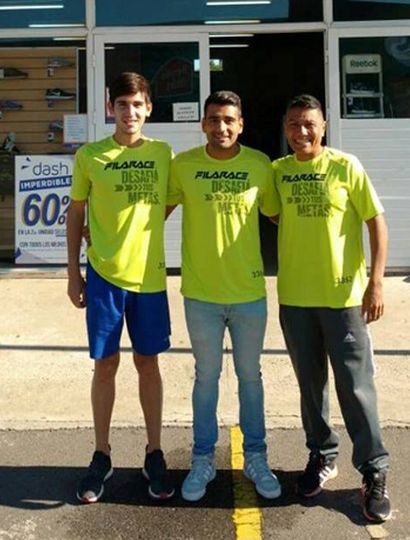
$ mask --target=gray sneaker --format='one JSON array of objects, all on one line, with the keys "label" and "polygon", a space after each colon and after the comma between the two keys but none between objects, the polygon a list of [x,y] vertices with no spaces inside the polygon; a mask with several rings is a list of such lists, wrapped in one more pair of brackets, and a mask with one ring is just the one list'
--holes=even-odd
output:
[{"label": "gray sneaker", "polygon": [[66,58],[62,57],[54,57],[48,59],[48,65],[47,63],[48,68],[60,68],[71,67],[75,65],[74,62]]},{"label": "gray sneaker", "polygon": [[244,476],[254,482],[256,490],[262,497],[269,499],[273,499],[279,497],[281,494],[281,486],[276,476],[272,472],[268,466],[266,454],[263,452],[246,452],[245,456]]},{"label": "gray sneaker", "polygon": [[181,491],[183,499],[193,502],[200,500],[205,494],[207,485],[216,477],[216,472],[213,455],[197,455],[192,457],[192,466],[191,470],[183,482]]}]

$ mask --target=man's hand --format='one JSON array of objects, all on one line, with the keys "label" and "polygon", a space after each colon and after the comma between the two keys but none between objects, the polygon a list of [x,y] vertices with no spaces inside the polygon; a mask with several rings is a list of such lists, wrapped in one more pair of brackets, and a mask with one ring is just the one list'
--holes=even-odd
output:
[{"label": "man's hand", "polygon": [[367,287],[363,297],[362,306],[362,315],[366,323],[370,323],[375,321],[381,318],[384,312],[383,289],[382,283],[375,284],[370,282]]},{"label": "man's hand", "polygon": [[85,281],[80,274],[74,276],[70,276],[68,280],[67,293],[71,301],[75,307],[79,308],[83,308],[86,306]]},{"label": "man's hand", "polygon": [[87,248],[91,246],[91,238],[90,231],[88,225],[85,225],[83,228],[82,232],[82,236],[85,240],[87,244]]}]

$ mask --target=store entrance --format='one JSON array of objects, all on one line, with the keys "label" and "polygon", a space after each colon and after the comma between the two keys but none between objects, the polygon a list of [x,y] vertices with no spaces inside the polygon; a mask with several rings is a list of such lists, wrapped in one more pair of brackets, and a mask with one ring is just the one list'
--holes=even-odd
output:
[{"label": "store entrance", "polygon": [[[287,101],[293,96],[302,93],[310,93],[319,98],[324,105],[325,92],[323,38],[322,33],[299,33],[297,34],[267,34],[220,36],[210,37],[211,79],[211,91],[229,89],[238,93],[242,99],[245,124],[241,142],[264,152],[274,159],[289,152],[283,136],[282,121]],[[260,223],[263,255],[266,273],[271,275],[276,273],[277,267],[276,244],[276,228],[268,219],[261,216]]]}]

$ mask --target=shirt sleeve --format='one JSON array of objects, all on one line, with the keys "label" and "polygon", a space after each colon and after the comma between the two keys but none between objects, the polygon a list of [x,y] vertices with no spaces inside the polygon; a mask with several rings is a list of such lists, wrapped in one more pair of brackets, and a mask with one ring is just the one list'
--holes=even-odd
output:
[{"label": "shirt sleeve", "polygon": [[266,165],[264,162],[264,172],[265,170],[264,178],[263,189],[261,189],[259,200],[259,208],[261,213],[266,216],[270,217],[274,215],[275,206],[274,201],[273,170],[267,157]]},{"label": "shirt sleeve", "polygon": [[277,186],[277,182],[278,174],[276,165],[274,161],[271,165],[271,171],[272,193],[272,204],[273,210],[270,215],[273,216],[280,214],[281,210],[281,201],[279,191]]},{"label": "shirt sleeve", "polygon": [[350,170],[350,181],[351,185],[350,196],[351,201],[358,214],[363,221],[367,221],[372,218],[384,212],[384,209],[376,192],[365,170],[360,162],[357,158],[353,158],[349,166]]},{"label": "shirt sleeve", "polygon": [[79,201],[83,201],[88,198],[91,187],[91,181],[88,174],[87,169],[85,165],[87,156],[85,155],[84,147],[77,151],[75,157],[73,171],[72,182],[70,195],[71,199]]},{"label": "shirt sleeve", "polygon": [[182,186],[180,180],[180,168],[176,159],[174,158],[172,161],[170,169],[170,175],[168,184],[167,201],[167,206],[174,206],[183,203],[183,195]]}]

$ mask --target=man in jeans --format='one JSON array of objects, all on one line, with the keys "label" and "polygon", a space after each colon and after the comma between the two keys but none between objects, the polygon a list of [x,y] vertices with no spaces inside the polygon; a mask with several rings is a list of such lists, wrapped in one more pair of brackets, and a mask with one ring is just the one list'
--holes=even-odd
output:
[{"label": "man in jeans", "polygon": [[[95,360],[91,394],[95,433],[95,451],[87,473],[77,489],[77,497],[84,503],[94,503],[103,495],[105,481],[113,474],[110,455],[109,432],[115,394],[115,378],[119,363],[120,336],[125,318],[133,349],[133,359],[139,378],[139,394],[146,424],[148,442],[143,472],[149,483],[148,492],[154,499],[167,499],[175,492],[166,479],[166,465],[160,445],[162,406],[162,385],[157,355],[169,347],[170,327],[166,287],[163,234],[167,185],[172,152],[168,143],[146,139],[142,134],[143,126],[152,109],[149,85],[145,78],[135,73],[124,72],[109,87],[109,105],[116,124],[114,135],[100,141],[84,145],[76,154],[67,224],[68,258],[68,297],[77,308],[86,307],[90,355]],[[91,245],[87,251],[88,261],[86,284],[80,272],[79,255],[86,208],[88,212],[89,230]]]},{"label": "man in jeans", "polygon": [[240,424],[244,437],[245,475],[254,482],[258,493],[267,498],[277,498],[281,493],[280,484],[269,468],[266,454],[263,390],[260,368],[260,356],[263,346],[267,315],[265,286],[258,227],[258,210],[268,216],[272,215],[272,171],[268,157],[260,152],[240,145],[237,140],[243,128],[240,98],[232,92],[220,91],[209,96],[206,100],[202,128],[207,138],[207,144],[179,154],[172,163],[168,198],[168,213],[179,203],[183,207],[182,281],[186,320],[195,360],[195,379],[193,393],[193,429],[194,441],[191,471],[183,482],[182,497],[189,501],[197,501],[205,494],[207,485],[216,475],[214,453],[218,435],[217,416],[218,386],[222,365],[224,332],[228,328],[232,339],[234,364],[239,383]]},{"label": "man in jeans", "polygon": [[[387,233],[382,206],[362,165],[356,157],[322,145],[326,124],[319,101],[311,95],[300,95],[290,101],[286,113],[284,127],[287,140],[294,153],[273,162],[275,187],[276,213],[279,217],[278,256],[279,268],[277,284],[280,307],[280,322],[301,392],[301,414],[310,456],[305,471],[297,480],[297,492],[304,497],[313,497],[321,491],[326,481],[337,476],[338,435],[329,425],[328,357],[333,370],[337,395],[346,427],[353,444],[352,462],[362,475],[363,513],[371,521],[382,521],[390,517],[390,504],[386,487],[386,474],[389,462],[388,453],[383,444],[378,417],[372,350],[367,324],[380,318],[384,309],[382,284],[387,248]],[[366,277],[366,265],[362,242],[362,223],[368,227],[371,257],[369,278]]]}]

